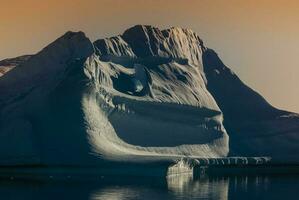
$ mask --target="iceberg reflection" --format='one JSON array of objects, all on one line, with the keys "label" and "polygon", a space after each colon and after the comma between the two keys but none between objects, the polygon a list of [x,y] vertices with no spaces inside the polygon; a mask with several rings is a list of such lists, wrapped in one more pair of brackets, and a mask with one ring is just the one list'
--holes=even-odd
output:
[{"label": "iceberg reflection", "polygon": [[170,199],[181,200],[185,199],[198,200],[202,199],[221,200],[240,199],[244,200],[259,199],[293,199],[292,197],[296,196],[299,185],[299,177],[296,175],[273,175],[249,176],[245,175],[221,176],[203,176],[198,178],[194,178],[189,175],[181,175],[166,178],[156,179],[151,179],[147,177],[131,178],[133,177],[119,177],[115,180],[110,178],[104,178],[99,181],[58,181],[50,180],[34,181],[0,180],[0,199],[44,200],[51,199],[68,199],[75,200],[79,199],[100,200],[132,200],[136,199],[149,200],[166,200]]},{"label": "iceberg reflection", "polygon": [[178,175],[167,177],[165,183],[167,184],[162,184],[148,183],[148,186],[131,185],[123,186],[113,186],[102,188],[98,190],[93,192],[90,197],[91,200],[98,200],[102,199],[111,200],[142,199],[183,199],[217,199],[224,200],[228,199],[229,183],[229,178],[216,178],[202,177],[198,179],[193,179],[193,176],[190,174],[181,174],[183,175]]}]

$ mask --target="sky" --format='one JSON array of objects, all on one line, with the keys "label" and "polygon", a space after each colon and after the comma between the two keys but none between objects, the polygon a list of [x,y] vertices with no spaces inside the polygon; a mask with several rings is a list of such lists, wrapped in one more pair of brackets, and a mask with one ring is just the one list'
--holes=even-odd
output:
[{"label": "sky", "polygon": [[130,27],[137,24],[146,24],[164,28],[175,26],[193,29],[203,40],[206,46],[215,50],[226,65],[230,67],[244,82],[264,96],[275,107],[299,113],[299,91],[298,87],[299,65],[299,9],[299,1],[295,0],[25,0],[0,0],[0,60],[25,54],[32,54],[39,51],[48,44],[69,30],[76,31],[82,30],[92,41],[102,38],[120,34]]}]

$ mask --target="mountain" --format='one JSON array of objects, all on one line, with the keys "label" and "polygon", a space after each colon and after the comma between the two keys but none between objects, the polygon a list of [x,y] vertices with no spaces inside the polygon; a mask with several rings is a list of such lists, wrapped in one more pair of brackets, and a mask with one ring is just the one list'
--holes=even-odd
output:
[{"label": "mountain", "polygon": [[299,123],[297,114],[279,110],[271,106],[264,98],[244,84],[230,69],[225,66],[214,51],[206,47],[198,35],[191,30],[174,27],[164,30],[151,26],[137,25],[127,30],[121,35],[98,40],[92,43],[83,32],[68,32],[35,55],[26,60],[0,78],[0,165],[87,165],[104,166],[108,163],[135,163],[174,162],[181,158],[195,159],[224,158],[228,156],[270,156],[277,162],[294,162],[298,161],[297,133]]}]

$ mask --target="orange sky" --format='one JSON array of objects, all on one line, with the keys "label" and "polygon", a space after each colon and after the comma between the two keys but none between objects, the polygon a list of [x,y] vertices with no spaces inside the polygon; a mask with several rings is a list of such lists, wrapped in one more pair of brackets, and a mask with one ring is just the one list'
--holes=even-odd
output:
[{"label": "orange sky", "polygon": [[293,111],[299,112],[299,91],[297,82],[299,73],[299,62],[297,58],[299,54],[299,1],[295,0],[161,0],[28,0],[0,0],[0,59],[26,54],[35,53],[68,30],[82,30],[93,40],[121,33],[128,27],[137,24],[150,24],[162,27],[178,26],[192,28],[201,36],[207,46],[216,50],[226,64],[232,68],[245,82],[258,91],[277,107]]}]

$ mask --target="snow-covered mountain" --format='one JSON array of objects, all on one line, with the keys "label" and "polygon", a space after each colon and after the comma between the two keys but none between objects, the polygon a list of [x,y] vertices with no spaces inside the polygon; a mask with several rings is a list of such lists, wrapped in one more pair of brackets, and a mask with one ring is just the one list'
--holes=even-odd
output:
[{"label": "snow-covered mountain", "polygon": [[270,156],[279,161],[299,161],[299,147],[297,147],[299,124],[299,117],[295,114],[275,109],[258,94],[241,82],[235,74],[223,64],[214,51],[205,47],[199,36],[190,29],[174,28],[163,30],[150,26],[137,25],[127,30],[121,35],[92,42],[81,32],[68,32],[38,53],[32,56],[3,75],[0,80],[0,165],[40,164],[47,165],[101,165],[108,162],[136,162],[173,161],[182,158],[221,158],[229,155],[240,156]]}]

